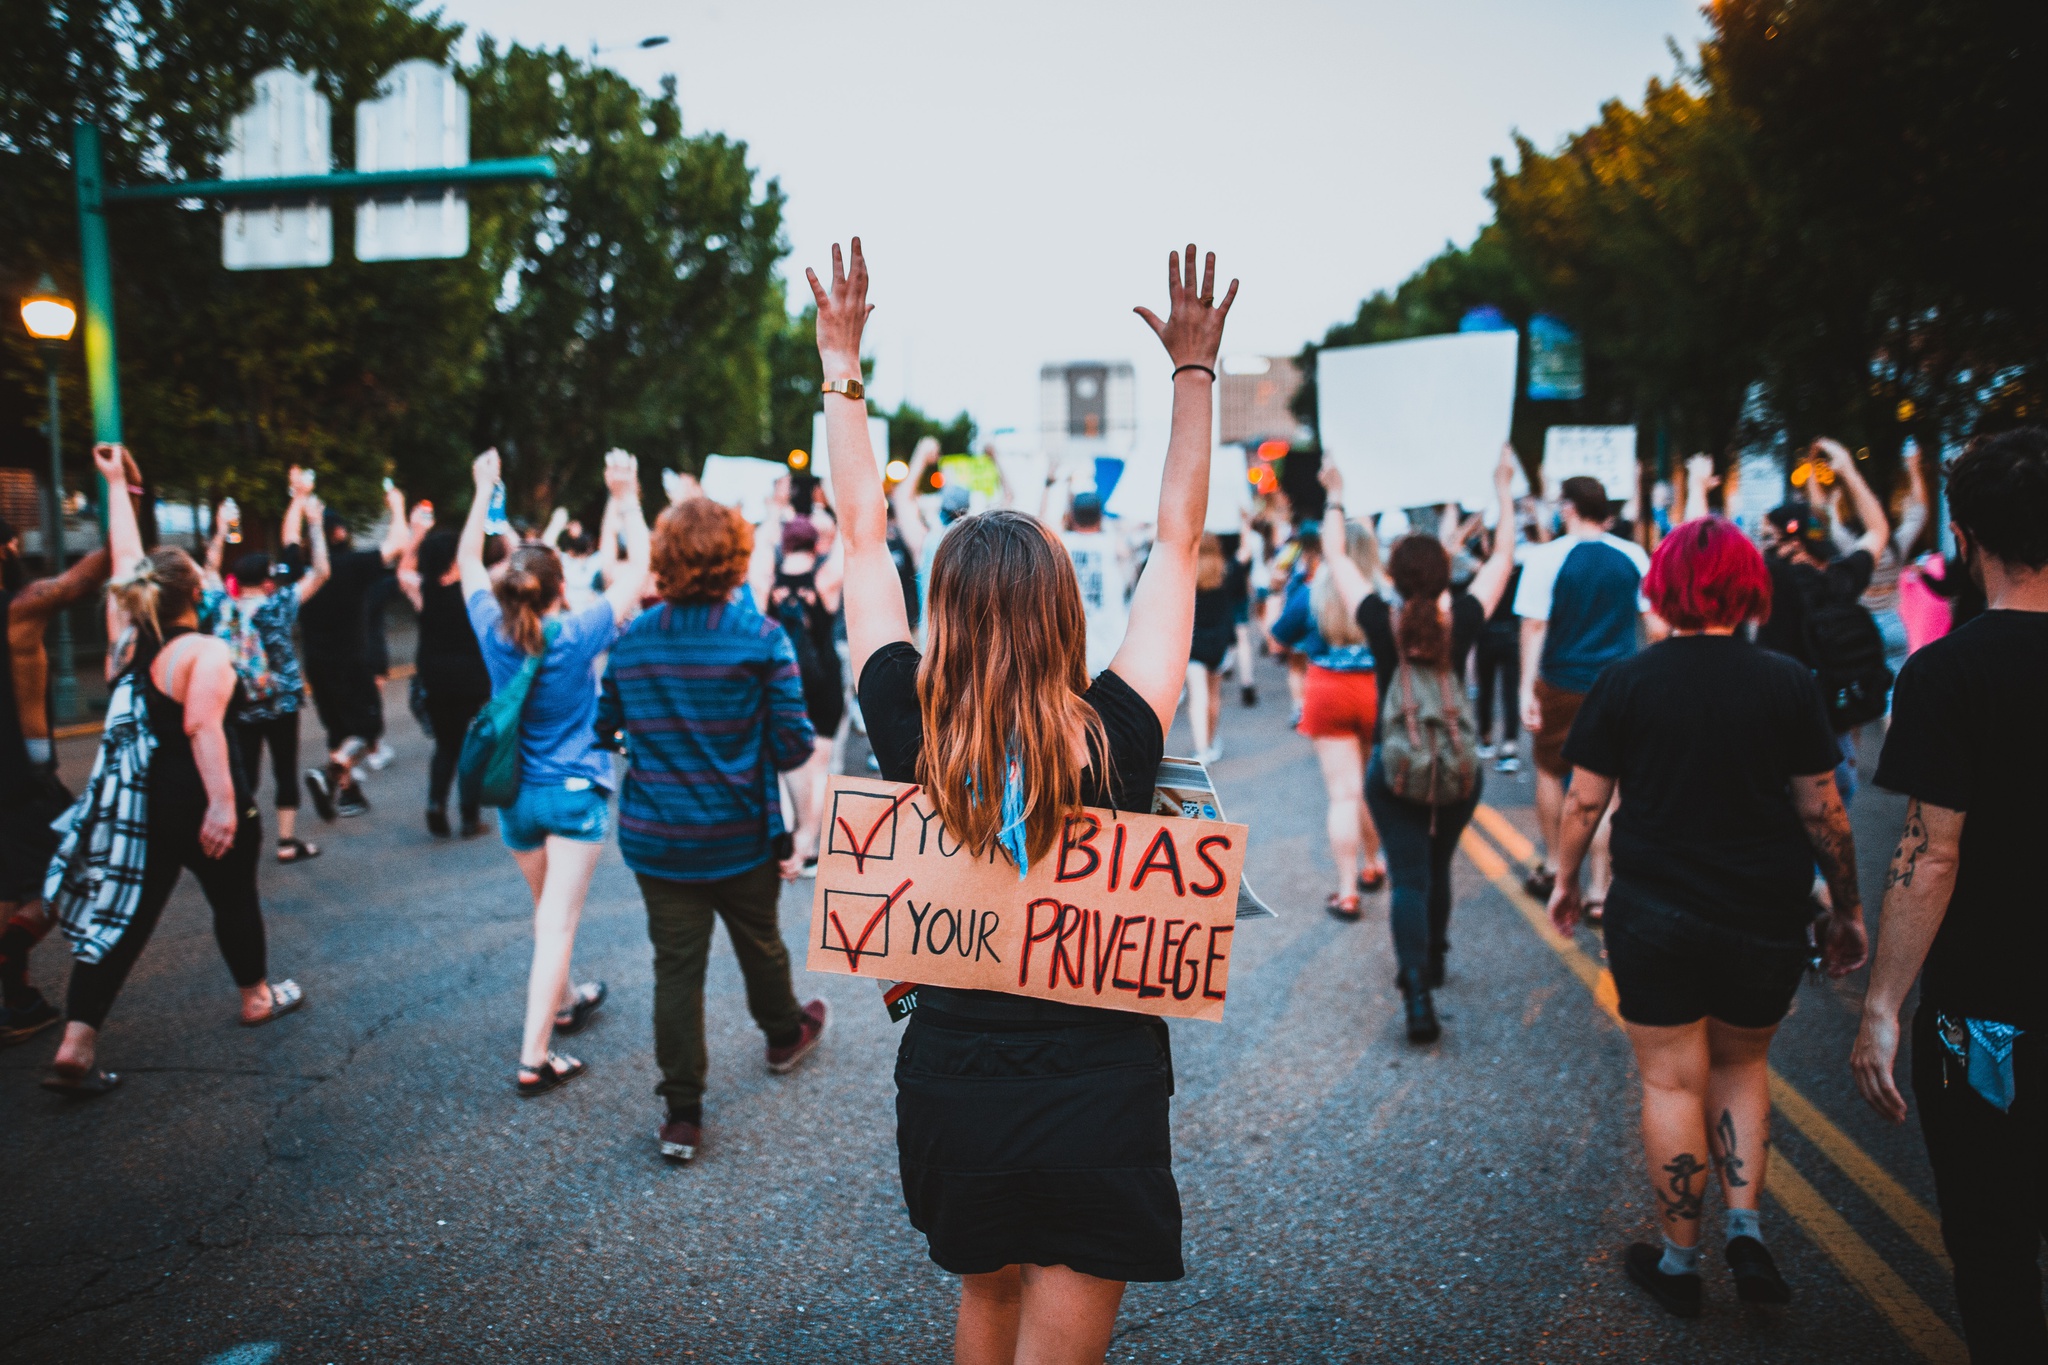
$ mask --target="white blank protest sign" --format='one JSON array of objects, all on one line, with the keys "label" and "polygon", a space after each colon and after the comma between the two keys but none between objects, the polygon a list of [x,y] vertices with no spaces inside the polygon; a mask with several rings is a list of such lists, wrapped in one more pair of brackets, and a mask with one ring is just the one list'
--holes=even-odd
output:
[{"label": "white blank protest sign", "polygon": [[1635,518],[1640,473],[1637,458],[1637,428],[1633,425],[1604,426],[1553,426],[1546,431],[1542,470],[1546,496],[1554,500],[1563,481],[1573,477],[1593,477],[1601,482],[1610,500],[1625,502],[1624,516]]},{"label": "white blank protest sign", "polygon": [[1204,529],[1211,533],[1232,534],[1241,531],[1240,516],[1250,505],[1247,457],[1245,447],[1239,443],[1216,446],[1211,456],[1208,500]]},{"label": "white blank protest sign", "polygon": [[777,480],[789,472],[785,464],[761,459],[710,454],[705,459],[699,483],[705,496],[722,504],[738,508],[750,523],[760,524],[765,518],[767,502]]},{"label": "white blank protest sign", "polygon": [[[221,178],[239,180],[327,174],[331,169],[331,109],[310,75],[285,68],[272,68],[254,77],[254,103],[231,122]],[[227,270],[247,270],[326,266],[332,262],[332,211],[324,199],[312,197],[294,204],[279,203],[246,208],[230,207],[222,215],[222,261]]]},{"label": "white blank protest sign", "polygon": [[[822,410],[814,414],[812,442],[808,472],[813,475],[824,485],[831,496],[832,483],[831,479],[826,417]],[[871,416],[868,419],[869,436],[877,471],[885,471],[889,448],[889,427],[887,419]]]},{"label": "white blank protest sign", "polygon": [[1319,430],[1325,458],[1334,461],[1346,478],[1346,502],[1358,513],[1454,502],[1479,509],[1492,502],[1491,475],[1511,428],[1519,334],[1501,331],[1463,333],[1320,351],[1317,360]]}]

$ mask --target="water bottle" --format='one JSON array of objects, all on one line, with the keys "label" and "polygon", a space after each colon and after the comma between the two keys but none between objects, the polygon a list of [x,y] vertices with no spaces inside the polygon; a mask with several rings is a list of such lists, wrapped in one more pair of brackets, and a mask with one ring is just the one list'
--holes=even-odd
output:
[{"label": "water bottle", "polygon": [[509,534],[512,528],[506,515],[506,495],[505,486],[501,479],[493,487],[487,512],[486,529],[487,533],[492,535]]},{"label": "water bottle", "polygon": [[226,498],[221,505],[220,512],[225,533],[224,540],[230,544],[239,544],[242,539],[241,525],[238,503],[232,498]]}]

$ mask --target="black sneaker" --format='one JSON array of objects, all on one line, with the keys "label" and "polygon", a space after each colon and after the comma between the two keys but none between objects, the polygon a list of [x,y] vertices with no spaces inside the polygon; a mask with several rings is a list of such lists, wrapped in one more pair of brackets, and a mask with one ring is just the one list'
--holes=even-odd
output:
[{"label": "black sneaker", "polygon": [[1556,873],[1544,867],[1539,867],[1525,876],[1522,885],[1526,893],[1541,903],[1547,904],[1556,884]]},{"label": "black sneaker", "polygon": [[438,806],[429,806],[425,813],[426,825],[432,835],[438,838],[450,838],[452,832],[445,808]]},{"label": "black sneaker", "polygon": [[341,788],[335,800],[335,809],[338,815],[345,818],[357,817],[369,813],[370,805],[359,784],[350,782]]},{"label": "black sneaker", "polygon": [[1256,685],[1246,685],[1241,688],[1241,695],[1242,705],[1247,708],[1256,708],[1258,697]]},{"label": "black sneaker", "polygon": [[1625,1251],[1625,1267],[1629,1279],[1645,1290],[1667,1311],[1679,1317],[1696,1318],[1701,1315],[1702,1291],[1700,1275],[1694,1274],[1667,1274],[1659,1268],[1663,1253],[1661,1248],[1642,1243],[1633,1243]]},{"label": "black sneaker", "polygon": [[1724,1254],[1733,1276],[1739,1299],[1744,1303],[1782,1305],[1789,1303],[1791,1296],[1789,1287],[1780,1275],[1768,1250],[1758,1239],[1747,1236],[1739,1236],[1728,1241]]},{"label": "black sneaker", "polygon": [[0,1009],[0,1046],[10,1046],[21,1043],[61,1021],[63,1014],[37,991],[33,1002],[27,1005]]},{"label": "black sneaker", "polygon": [[338,817],[333,783],[326,769],[307,769],[304,775],[305,786],[319,816],[325,822],[331,823]]},{"label": "black sneaker", "polygon": [[1411,1044],[1424,1045],[1436,1042],[1442,1032],[1434,1009],[1430,989],[1424,982],[1423,974],[1414,968],[1402,974],[1399,985],[1404,997],[1406,1037]]},{"label": "black sneaker", "polygon": [[691,1123],[683,1119],[671,1117],[662,1126],[659,1132],[659,1148],[662,1158],[676,1164],[686,1164],[692,1161],[702,1140],[701,1124]]},{"label": "black sneaker", "polygon": [[480,814],[468,814],[463,816],[459,831],[460,837],[464,839],[472,838],[481,833],[484,827]]}]

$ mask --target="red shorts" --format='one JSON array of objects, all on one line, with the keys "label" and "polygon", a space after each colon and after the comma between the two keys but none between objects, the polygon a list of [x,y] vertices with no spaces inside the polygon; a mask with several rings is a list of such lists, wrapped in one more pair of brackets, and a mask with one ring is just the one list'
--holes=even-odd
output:
[{"label": "red shorts", "polygon": [[1306,672],[1299,732],[1312,739],[1355,737],[1367,748],[1372,744],[1376,728],[1378,705],[1377,679],[1374,671],[1331,671],[1310,663]]}]

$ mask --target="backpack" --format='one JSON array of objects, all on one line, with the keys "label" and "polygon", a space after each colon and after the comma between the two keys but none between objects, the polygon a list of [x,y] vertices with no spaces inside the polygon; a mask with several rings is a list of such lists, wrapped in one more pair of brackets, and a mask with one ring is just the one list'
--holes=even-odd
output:
[{"label": "backpack", "polygon": [[792,643],[800,675],[807,694],[828,687],[831,681],[827,666],[820,653],[810,607],[795,588],[785,589],[780,601],[772,603],[772,614]]},{"label": "backpack", "polygon": [[1883,637],[1871,614],[1855,599],[1836,593],[1812,590],[1802,574],[1794,580],[1799,582],[1810,665],[1819,685],[1832,727],[1838,734],[1884,715],[1894,675],[1887,665]]},{"label": "backpack", "polygon": [[473,719],[464,735],[457,766],[460,797],[464,805],[486,805],[501,808],[510,807],[517,799],[521,778],[520,731],[523,709],[546,652],[560,632],[560,621],[549,621],[543,628],[543,654],[528,657],[504,688],[495,692]]},{"label": "backpack", "polygon": [[1433,807],[1451,805],[1470,798],[1477,787],[1478,761],[1475,723],[1464,705],[1463,691],[1449,669],[1420,666],[1403,660],[1396,670],[1393,682],[1382,701],[1378,729],[1383,776],[1389,789],[1401,799]]},{"label": "backpack", "polygon": [[273,672],[262,637],[250,617],[242,612],[236,600],[223,596],[213,605],[210,632],[228,644],[234,669],[242,685],[246,699],[252,703],[267,701],[286,691],[281,679]]}]

